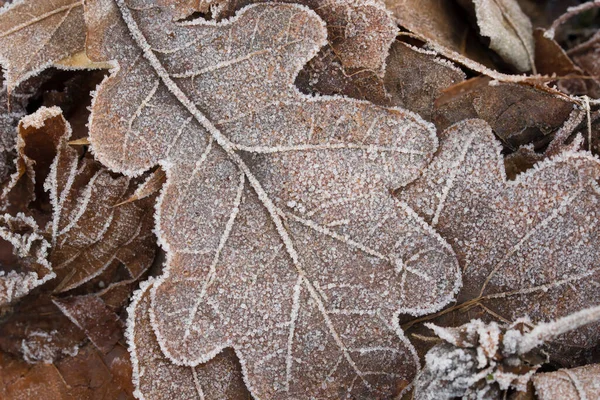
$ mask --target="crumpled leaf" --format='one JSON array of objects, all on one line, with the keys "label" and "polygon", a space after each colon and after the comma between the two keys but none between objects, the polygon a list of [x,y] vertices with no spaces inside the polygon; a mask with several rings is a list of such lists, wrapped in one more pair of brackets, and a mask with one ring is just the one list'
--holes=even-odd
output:
[{"label": "crumpled leaf", "polygon": [[[390,396],[399,394],[410,382],[417,368],[413,350],[396,325],[398,311],[422,315],[449,302],[459,283],[454,256],[445,243],[404,205],[395,203],[388,190],[413,180],[431,157],[437,143],[431,126],[412,113],[399,109],[385,109],[351,99],[304,96],[292,84],[297,73],[325,42],[325,29],[320,18],[302,6],[270,4],[247,7],[232,20],[217,25],[203,20],[176,24],[170,12],[150,1],[91,1],[85,11],[88,25],[88,55],[95,60],[116,59],[120,68],[97,89],[90,126],[90,139],[95,155],[111,168],[134,176],[158,163],[167,171],[167,183],[161,195],[157,219],[159,239],[168,252],[168,269],[152,289],[150,310],[161,351],[175,363],[194,366],[208,361],[227,347],[233,347],[240,358],[251,394],[264,398],[364,396]],[[200,47],[185,46],[192,42],[205,43]]]},{"label": "crumpled leaf", "polygon": [[[67,144],[71,133],[69,124],[65,121],[59,108],[41,108],[35,115],[48,115],[50,121],[55,118],[62,121],[63,131],[54,161],[44,187],[50,194],[50,199],[53,209],[53,217],[47,228],[52,244],[50,259],[57,276],[56,292],[68,291],[96,277],[106,270],[111,269],[123,264],[129,273],[129,279],[137,280],[152,263],[155,253],[154,237],[152,233],[153,219],[152,205],[157,196],[151,196],[137,202],[113,207],[129,198],[136,189],[136,183],[125,177],[115,177],[108,171],[90,158],[81,158],[78,152]],[[51,127],[53,123],[49,123],[43,127]]]},{"label": "crumpled leaf", "polygon": [[566,96],[560,97],[537,88],[520,84],[495,82],[486,77],[477,77],[448,88],[435,102],[434,122],[439,130],[443,130],[455,123],[472,118],[479,118],[488,122],[496,134],[509,149],[516,150],[519,146],[537,142],[547,143],[552,133],[561,127],[572,111],[574,106],[573,101]]},{"label": "crumpled leaf", "polygon": [[477,22],[481,35],[490,39],[490,48],[496,52],[505,61],[515,67],[518,72],[530,71],[534,66],[534,44],[532,24],[528,17],[524,14],[516,0],[469,0],[473,4]]},{"label": "crumpled leaf", "polygon": [[[399,198],[409,204],[447,240],[456,252],[463,272],[463,286],[455,305],[437,314],[408,322],[405,328],[423,320],[437,318],[437,325],[454,326],[472,318],[481,318],[485,320],[511,321],[528,314],[534,323],[564,316],[593,305],[600,304],[600,294],[597,288],[600,260],[597,248],[600,238],[600,229],[595,222],[598,218],[600,162],[587,152],[562,153],[507,182],[499,146],[489,126],[482,120],[467,120],[453,126],[442,133],[440,151],[424,174],[399,194]],[[562,336],[558,344],[549,349],[551,355],[567,353],[572,355],[597,343],[599,336],[598,323]]]},{"label": "crumpled leaf", "polygon": [[34,288],[43,284],[55,276],[47,259],[49,243],[39,234],[37,224],[33,219],[22,214],[15,215],[14,217],[4,213],[0,218],[0,311],[6,306],[30,292]]},{"label": "crumpled leaf", "polygon": [[43,185],[55,156],[61,137],[65,135],[66,122],[62,116],[61,111],[57,106],[53,108],[44,108],[37,112],[22,118],[18,125],[16,146],[17,154],[15,161],[16,170],[11,176],[11,180],[3,187],[3,196],[16,189],[17,185],[22,185],[22,190],[18,191],[19,201],[26,206],[44,193]]},{"label": "crumpled leaf", "polygon": [[[24,182],[31,186],[41,186],[44,182],[49,196],[41,189],[36,191],[47,195],[42,203],[25,210],[48,222],[45,230],[39,229],[36,224],[31,230],[41,238],[47,237],[46,245],[55,278],[40,289],[40,293],[22,300],[0,324],[0,346],[3,351],[20,356],[28,362],[50,362],[76,351],[87,335],[100,350],[109,351],[122,336],[122,325],[116,314],[121,312],[136,282],[152,264],[156,250],[155,238],[152,232],[155,195],[117,207],[113,205],[128,199],[136,190],[139,182],[122,176],[115,176],[88,155],[84,155],[67,144],[71,134],[70,124],[65,120],[60,109],[43,107],[20,123],[20,142],[28,141],[23,156],[28,158],[23,176],[16,175],[18,184]],[[69,297],[61,297],[65,291]]]},{"label": "crumpled leaf", "polygon": [[51,1],[35,0],[23,0],[5,6],[0,12],[0,63],[5,69],[5,76],[9,93],[13,90],[20,82],[63,59],[83,50],[85,43],[85,29],[83,17],[83,0],[55,0]]},{"label": "crumpled leaf", "polygon": [[600,364],[593,364],[571,369],[562,369],[555,372],[535,374],[532,378],[536,393],[539,400],[551,400],[556,399],[569,400],[595,399],[600,398]]},{"label": "crumpled leaf", "polygon": [[221,355],[206,363],[193,367],[176,365],[162,353],[152,326],[149,309],[150,305],[150,290],[155,280],[152,279],[141,284],[139,291],[135,295],[128,311],[129,317],[127,337],[133,363],[133,378],[137,389],[136,393],[138,398],[143,398],[147,400],[160,399],[183,399],[199,397],[208,400],[240,400],[252,398],[244,383],[240,363],[232,349],[226,349]]}]

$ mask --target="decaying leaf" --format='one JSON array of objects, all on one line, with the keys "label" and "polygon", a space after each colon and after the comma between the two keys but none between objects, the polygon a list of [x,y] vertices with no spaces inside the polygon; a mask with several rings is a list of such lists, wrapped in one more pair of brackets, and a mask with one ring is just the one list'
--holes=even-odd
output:
[{"label": "decaying leaf", "polygon": [[15,215],[14,217],[4,213],[0,218],[0,312],[6,306],[29,293],[32,289],[43,284],[55,276],[47,259],[49,243],[39,233],[37,224],[33,219],[22,214]]},{"label": "decaying leaf", "polygon": [[162,353],[152,326],[149,310],[150,306],[150,290],[154,281],[150,280],[141,284],[141,289],[136,293],[129,309],[128,336],[129,346],[133,361],[133,375],[136,388],[136,396],[141,399],[151,400],[168,399],[185,399],[198,397],[209,400],[242,400],[251,398],[243,380],[241,367],[235,353],[230,349],[226,349],[217,357],[206,363],[195,367],[176,365]]},{"label": "decaying leaf", "polygon": [[495,82],[486,77],[477,77],[448,88],[435,102],[434,122],[439,130],[443,130],[455,123],[470,118],[479,118],[488,122],[496,134],[509,149],[516,150],[519,146],[534,143],[548,143],[552,133],[561,127],[572,111],[574,107],[573,101],[566,97],[560,97],[537,88],[520,84]]},{"label": "decaying leaf", "polygon": [[[447,240],[456,252],[463,272],[463,286],[455,306],[421,320],[439,317],[437,323],[444,326],[460,324],[472,318],[503,321],[511,321],[528,314],[534,323],[557,318],[600,303],[600,294],[597,288],[599,275],[600,255],[597,249],[600,238],[598,220],[600,161],[586,152],[565,153],[538,164],[512,181],[506,180],[500,149],[489,126],[482,120],[467,120],[453,126],[442,133],[440,150],[422,177],[399,194],[400,199],[407,202]],[[559,340],[573,352],[593,346],[598,340],[600,332],[597,323],[565,335]],[[551,356],[562,351],[556,345],[551,350]],[[418,319],[406,324],[412,326]]]},{"label": "decaying leaf", "polygon": [[600,398],[600,364],[595,364],[571,369],[564,369],[554,372],[537,374],[533,376],[533,381],[536,393],[539,400],[551,400],[555,399],[568,400],[572,400],[595,399]]},{"label": "decaying leaf", "polygon": [[38,112],[25,117],[18,123],[16,144],[17,156],[15,160],[16,170],[11,176],[10,181],[3,187],[3,197],[12,191],[17,191],[16,186],[21,185],[23,190],[18,191],[19,200],[25,207],[44,192],[43,186],[49,172],[61,139],[65,134],[67,126],[59,108],[43,108]]},{"label": "decaying leaf", "polygon": [[160,199],[157,218],[159,240],[168,252],[167,270],[152,287],[149,311],[161,350],[173,363],[194,366],[207,362],[227,347],[233,347],[241,360],[246,382],[253,395],[264,398],[367,396],[387,397],[398,394],[411,382],[416,366],[415,352],[397,327],[398,311],[419,315],[441,307],[452,299],[459,285],[456,261],[448,246],[405,205],[394,201],[389,191],[414,179],[432,156],[437,144],[432,126],[408,111],[382,108],[346,98],[312,97],[299,93],[293,84],[297,72],[325,43],[325,26],[315,13],[296,5],[269,4],[246,7],[232,19],[217,24],[203,20],[176,23],[168,9],[146,0],[133,2],[101,0],[86,2],[89,55],[94,60],[116,60],[119,68],[97,89],[90,126],[90,140],[96,157],[113,169],[133,176],[160,162],[168,178]]},{"label": "decaying leaf", "polygon": [[491,49],[501,56],[503,60],[510,64],[519,72],[530,71],[534,67],[534,45],[532,24],[528,17],[522,11],[516,0],[469,0],[468,3],[472,3],[479,28],[482,36],[489,38]]},{"label": "decaying leaf", "polygon": [[13,90],[20,82],[63,59],[83,50],[85,42],[85,29],[83,17],[83,0],[55,0],[51,1],[31,0],[22,0],[7,5],[0,10],[0,63],[5,69],[5,76],[9,92]]}]

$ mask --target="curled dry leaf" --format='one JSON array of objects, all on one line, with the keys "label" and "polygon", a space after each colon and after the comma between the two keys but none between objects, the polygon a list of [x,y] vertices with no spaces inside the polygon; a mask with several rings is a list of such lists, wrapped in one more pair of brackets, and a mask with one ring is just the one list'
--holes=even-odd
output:
[{"label": "curled dry leaf", "polygon": [[568,97],[559,97],[538,88],[520,84],[495,82],[486,77],[477,77],[450,87],[435,101],[434,121],[438,130],[443,130],[460,121],[471,118],[479,118],[489,122],[494,132],[510,150],[516,150],[519,146],[534,143],[547,143],[550,138],[550,134],[560,128],[573,110],[574,104]]},{"label": "curled dry leaf", "polygon": [[[20,142],[27,142],[21,157],[27,157],[26,172],[16,183],[23,181],[37,186],[45,175],[45,187],[50,193],[43,204],[27,211],[51,210],[51,217],[41,216],[50,221],[43,233],[35,227],[35,235],[47,237],[51,247],[49,259],[52,263],[54,280],[50,281],[41,289],[43,293],[23,300],[0,325],[0,347],[5,351],[19,355],[30,362],[50,362],[66,354],[72,354],[87,336],[103,351],[107,351],[122,335],[121,325],[115,314],[121,311],[136,281],[152,264],[156,249],[155,238],[152,232],[155,195],[117,207],[113,206],[127,199],[136,191],[137,183],[133,180],[112,174],[99,164],[68,145],[71,129],[59,108],[42,107],[35,113],[23,119],[20,125]],[[66,298],[51,298],[48,291],[56,295],[66,291],[78,296]]]},{"label": "curled dry leaf", "polygon": [[162,352],[176,364],[195,366],[210,360],[227,347],[233,347],[241,361],[251,394],[264,398],[367,396],[387,397],[400,393],[413,379],[417,365],[414,350],[397,327],[396,316],[400,310],[417,315],[438,309],[452,299],[460,282],[455,258],[447,245],[405,205],[395,202],[388,190],[413,180],[431,158],[437,143],[432,126],[410,112],[337,97],[309,97],[298,92],[293,83],[298,71],[325,43],[325,26],[315,13],[296,5],[269,4],[246,7],[231,20],[216,24],[202,20],[176,24],[170,12],[151,1],[100,0],[87,2],[88,53],[93,59],[117,61],[119,68],[101,85],[94,100],[89,135],[96,157],[115,170],[135,175],[160,162],[168,176],[159,204],[157,219],[159,239],[169,254],[167,270],[151,289],[150,315]]},{"label": "curled dry leaf", "polygon": [[482,36],[489,38],[490,42],[490,48],[496,52],[505,61],[510,64],[519,72],[525,72],[534,69],[534,45],[532,25],[530,20],[522,11],[516,0],[470,0],[474,8],[476,19]]},{"label": "curled dry leaf", "polygon": [[600,397],[600,364],[594,364],[571,369],[562,369],[555,372],[536,374],[532,378],[536,393],[539,400],[551,400],[555,399],[570,400],[596,399]]},{"label": "curled dry leaf", "polygon": [[[442,133],[440,150],[422,177],[399,194],[400,199],[406,202],[450,242],[457,254],[463,273],[463,287],[458,297],[458,304],[437,314],[407,323],[406,328],[422,320],[438,317],[438,325],[453,325],[463,323],[466,319],[482,317],[488,320],[511,321],[528,314],[535,323],[561,317],[590,306],[600,304],[597,282],[599,276],[600,254],[597,250],[600,234],[599,225],[593,222],[598,219],[600,162],[590,154],[585,152],[565,153],[538,164],[512,181],[507,182],[499,146],[489,126],[482,120],[467,120],[453,126]],[[562,336],[560,342],[571,349],[550,348],[551,356],[566,350],[572,353],[592,346],[598,341],[600,332],[597,323]]]},{"label": "curled dry leaf", "polygon": [[[10,180],[3,188],[3,196],[7,196],[9,192],[15,191],[19,197],[18,201],[23,205],[24,211],[31,201],[44,194],[43,184],[49,172],[61,139],[65,134],[66,128],[66,122],[62,117],[60,109],[54,106],[53,108],[44,108],[36,113],[24,117],[19,123],[17,129],[17,140],[16,144],[17,156],[15,160],[16,170],[11,176]],[[21,186],[22,190],[17,189],[17,185]]]},{"label": "curled dry leaf", "polygon": [[6,306],[29,293],[32,289],[43,284],[55,276],[47,259],[49,243],[40,235],[37,224],[33,219],[22,214],[13,216],[5,214],[0,217],[0,255],[2,259],[0,263],[0,312]]},{"label": "curled dry leaf", "polygon": [[45,116],[51,109],[53,114],[43,126],[44,129],[54,126],[53,118],[60,120],[63,127],[62,136],[44,188],[49,191],[53,212],[53,217],[47,228],[52,244],[50,259],[57,276],[55,292],[64,292],[79,286],[108,270],[123,264],[129,273],[128,280],[136,280],[152,263],[155,253],[154,235],[152,234],[153,218],[153,206],[156,196],[151,196],[139,201],[114,207],[130,197],[136,189],[137,184],[127,177],[114,177],[110,172],[88,157],[81,158],[79,152],[67,144],[71,134],[69,125],[62,116],[59,109],[42,108],[33,115]]},{"label": "curled dry leaf", "polygon": [[55,0],[51,1],[31,0],[22,0],[7,5],[0,10],[0,63],[5,69],[5,76],[9,92],[13,90],[20,82],[63,59],[79,52],[83,51],[85,43],[85,29],[83,15],[83,0]]},{"label": "curled dry leaf", "polygon": [[234,352],[230,349],[224,350],[221,355],[206,363],[196,366],[175,365],[162,352],[151,324],[150,307],[150,290],[154,282],[152,279],[141,284],[141,289],[136,293],[128,311],[129,316],[127,337],[133,364],[133,378],[137,389],[136,396],[141,399],[150,400],[175,399],[183,399],[199,397],[208,400],[243,400],[252,398],[244,383],[240,364]]}]

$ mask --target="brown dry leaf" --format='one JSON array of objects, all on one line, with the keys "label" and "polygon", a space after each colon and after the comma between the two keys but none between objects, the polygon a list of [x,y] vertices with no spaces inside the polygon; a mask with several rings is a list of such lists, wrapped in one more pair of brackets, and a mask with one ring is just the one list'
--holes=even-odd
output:
[{"label": "brown dry leaf", "polygon": [[573,400],[596,399],[600,398],[600,364],[594,364],[571,369],[562,369],[555,372],[536,374],[532,378],[538,400],[552,400],[556,399],[567,400]]},{"label": "brown dry leaf", "polygon": [[86,334],[70,321],[56,306],[49,295],[45,293],[34,293],[18,303],[11,309],[11,313],[5,317],[0,325],[0,348],[2,352],[11,354],[16,357],[29,363],[51,363],[62,357],[77,354],[78,348],[85,340]]},{"label": "brown dry leaf", "polygon": [[[434,43],[446,50],[440,54],[448,53],[473,59],[478,63],[490,66],[490,61],[484,56],[483,48],[476,42],[467,41],[470,29],[463,16],[460,7],[454,2],[442,0],[384,0],[387,7],[393,15],[397,23],[415,34],[420,36],[430,43]],[[452,59],[457,57],[448,57]]]},{"label": "brown dry leaf", "polygon": [[292,85],[299,70],[325,43],[325,26],[315,13],[296,5],[267,4],[248,7],[230,21],[176,23],[168,10],[151,1],[96,0],[87,4],[88,55],[95,60],[116,59],[120,68],[97,90],[89,129],[94,154],[112,169],[134,175],[158,163],[168,172],[157,215],[159,239],[168,252],[167,271],[151,290],[153,326],[163,353],[175,363],[194,366],[207,362],[227,347],[233,347],[240,358],[251,394],[264,398],[366,396],[388,397],[399,393],[412,381],[417,365],[414,351],[397,326],[396,317],[400,310],[417,315],[433,311],[451,300],[459,284],[455,258],[445,243],[407,207],[394,201],[389,190],[415,179],[437,148],[433,127],[414,114],[400,109],[385,109],[351,99],[305,96]]},{"label": "brown dry leaf", "polygon": [[534,45],[532,25],[530,20],[522,11],[516,0],[467,0],[474,8],[475,16],[482,36],[489,38],[490,42],[489,46],[506,62],[513,66],[519,72],[526,72],[535,68],[533,59],[534,55]]},{"label": "brown dry leaf", "polygon": [[[382,105],[389,105],[389,97],[386,93],[382,80],[389,50],[398,30],[396,25],[381,0],[281,0],[282,3],[298,3],[310,7],[326,22],[328,30],[328,46],[323,47],[319,53],[304,66],[296,81],[297,86],[304,92],[330,95],[339,94],[375,102]],[[207,17],[220,20],[234,15],[236,11],[250,4],[264,3],[268,0],[158,0],[159,4],[168,6],[176,19],[188,17],[195,12]]]},{"label": "brown dry leaf", "polygon": [[[16,170],[11,176],[10,181],[3,187],[3,197],[12,191],[18,191],[19,201],[26,207],[37,198],[44,195],[44,182],[50,171],[50,167],[56,155],[56,151],[61,139],[65,134],[66,122],[62,117],[60,109],[55,107],[53,108],[45,108],[38,112],[25,117],[19,122],[17,129],[17,139],[16,144],[17,156],[15,160]],[[22,186],[22,190],[18,190],[17,185]]]},{"label": "brown dry leaf", "polygon": [[[451,244],[456,252],[463,272],[463,286],[456,305],[434,315],[411,321],[405,327],[440,315],[437,324],[454,326],[472,318],[511,321],[528,314],[534,323],[554,319],[600,303],[598,288],[600,257],[597,247],[600,240],[600,230],[598,225],[600,162],[589,153],[581,152],[565,153],[538,164],[512,181],[506,180],[500,148],[489,126],[482,120],[467,120],[453,126],[441,134],[441,149],[422,177],[399,194],[400,199],[407,202]],[[571,348],[560,349],[558,345],[549,349],[551,355],[592,347],[598,342],[600,331],[597,323],[564,335],[559,342]]]},{"label": "brown dry leaf", "polygon": [[162,353],[151,324],[150,307],[150,290],[154,282],[152,279],[141,284],[141,289],[136,293],[128,311],[129,317],[127,337],[133,361],[133,377],[137,391],[137,397],[148,400],[171,399],[189,399],[198,397],[208,400],[240,400],[252,398],[244,383],[240,363],[232,349],[225,349],[219,356],[208,362],[194,367],[175,365]]},{"label": "brown dry leaf", "polygon": [[53,126],[52,119],[58,119],[63,127],[63,132],[49,176],[44,185],[49,192],[53,211],[52,221],[46,229],[51,238],[52,248],[50,259],[57,276],[57,285],[54,292],[64,292],[79,286],[101,274],[106,270],[123,264],[129,272],[128,280],[136,280],[152,263],[155,253],[155,238],[152,233],[153,221],[153,206],[156,196],[151,196],[139,201],[114,207],[130,197],[136,189],[137,184],[127,177],[114,177],[110,172],[88,157],[81,158],[79,152],[67,144],[70,137],[70,125],[64,120],[59,108],[42,108],[34,114],[47,121],[40,129],[45,129]]},{"label": "brown dry leaf", "polygon": [[62,359],[54,364],[30,364],[0,352],[0,397],[4,400],[25,400],[34,399],[57,400],[133,400],[133,389],[131,383],[131,364],[127,350],[118,344],[107,354],[101,354],[90,344],[80,349],[76,355]]},{"label": "brown dry leaf", "polygon": [[117,315],[108,308],[100,298],[95,295],[85,295],[53,300],[53,302],[76,326],[80,328],[97,348],[104,353],[108,353],[122,337],[123,326],[121,321]]},{"label": "brown dry leaf", "polygon": [[593,77],[596,81],[600,81],[600,34],[597,32],[594,36],[584,43],[568,51],[568,54],[579,67],[585,71],[588,76]]},{"label": "brown dry leaf", "polygon": [[83,17],[83,0],[25,0],[10,4],[0,10],[0,63],[4,68],[9,93],[21,82],[63,59],[83,50],[85,43],[85,27]]},{"label": "brown dry leaf", "polygon": [[43,284],[55,276],[47,259],[49,244],[39,232],[37,224],[33,219],[22,214],[13,216],[6,214],[0,216],[0,315],[5,307],[29,293],[33,289]]},{"label": "brown dry leaf", "polygon": [[[25,146],[27,172],[17,182],[25,181],[30,185],[42,183],[46,174],[45,187],[51,193],[39,210],[52,209],[52,216],[44,219],[50,220],[44,232],[40,232],[35,224],[35,235],[45,234],[51,244],[50,258],[55,278],[40,289],[44,292],[24,299],[0,325],[0,346],[5,351],[18,355],[31,362],[42,361],[51,362],[78,347],[87,335],[97,347],[107,352],[122,335],[120,323],[115,314],[121,311],[136,282],[152,264],[156,250],[155,238],[152,232],[155,195],[117,207],[113,206],[129,197],[136,191],[137,183],[129,178],[114,176],[98,163],[68,146],[71,130],[60,109],[42,107],[35,113],[23,119],[20,125],[20,140],[32,146],[30,153]],[[68,298],[51,298],[48,292],[59,293],[76,289],[76,296]],[[97,325],[99,318],[103,318],[101,326]],[[38,209],[28,209],[32,213]]]},{"label": "brown dry leaf", "polygon": [[439,130],[443,130],[455,123],[470,118],[479,118],[488,122],[506,147],[515,151],[519,146],[539,142],[548,142],[553,132],[560,128],[573,110],[574,104],[568,97],[559,97],[538,88],[520,84],[495,82],[486,77],[477,77],[448,88],[435,102],[434,122]]},{"label": "brown dry leaf", "polygon": [[441,95],[443,90],[461,82],[466,79],[464,72],[446,60],[438,57],[432,52],[416,48],[401,42],[395,42],[392,46],[387,62],[385,78],[385,86],[391,98],[391,104],[404,107],[418,114],[427,120],[431,120],[434,113],[434,101]]}]

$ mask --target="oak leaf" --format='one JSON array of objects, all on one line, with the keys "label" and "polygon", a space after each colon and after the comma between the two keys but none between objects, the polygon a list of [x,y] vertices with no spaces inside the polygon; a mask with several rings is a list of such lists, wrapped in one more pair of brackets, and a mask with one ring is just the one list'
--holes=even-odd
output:
[{"label": "oak leaf", "polygon": [[[437,317],[437,324],[454,326],[475,318],[508,322],[528,314],[534,323],[558,318],[600,303],[597,282],[599,277],[600,253],[596,250],[600,239],[600,229],[595,222],[598,218],[600,162],[588,152],[563,153],[539,164],[512,180],[507,182],[499,146],[489,126],[482,120],[466,120],[447,129],[441,136],[440,150],[424,174],[400,193],[399,198],[409,204],[449,242],[457,254],[463,274],[463,286],[455,305],[435,315],[412,321],[403,326],[408,327],[420,321]],[[550,355],[571,354],[594,345],[599,337],[598,324],[593,324],[562,336],[550,350]]]},{"label": "oak leaf", "polygon": [[154,282],[153,278],[141,284],[128,309],[129,319],[127,337],[133,363],[133,378],[137,389],[136,393],[138,397],[148,400],[173,398],[178,399],[199,397],[208,400],[240,400],[252,398],[247,389],[243,380],[241,367],[235,354],[231,349],[227,349],[219,356],[205,364],[195,367],[175,365],[162,353],[152,326],[150,312],[150,290]]},{"label": "oak leaf", "polygon": [[85,29],[83,15],[83,0],[56,0],[52,1],[24,0],[8,4],[0,10],[0,63],[4,68],[9,93],[22,81],[57,63],[63,59],[83,51],[85,42]]},{"label": "oak leaf", "polygon": [[312,97],[300,94],[293,84],[297,73],[325,42],[325,26],[315,13],[296,5],[268,4],[246,7],[230,20],[219,23],[203,21],[175,22],[169,10],[152,1],[97,0],[86,3],[89,58],[99,61],[115,60],[115,71],[98,89],[92,108],[90,139],[95,156],[114,170],[134,176],[160,162],[168,177],[158,205],[157,233],[168,254],[167,270],[153,286],[149,311],[161,350],[173,363],[194,366],[207,362],[227,347],[233,347],[241,360],[246,382],[253,395],[263,398],[365,396],[389,397],[400,393],[413,378],[418,360],[396,323],[399,311],[419,315],[439,308],[451,300],[460,283],[455,259],[447,244],[406,206],[394,201],[389,191],[414,179],[430,159],[437,145],[433,127],[412,113],[338,97]]}]

